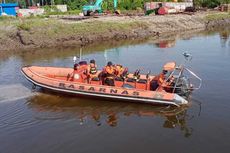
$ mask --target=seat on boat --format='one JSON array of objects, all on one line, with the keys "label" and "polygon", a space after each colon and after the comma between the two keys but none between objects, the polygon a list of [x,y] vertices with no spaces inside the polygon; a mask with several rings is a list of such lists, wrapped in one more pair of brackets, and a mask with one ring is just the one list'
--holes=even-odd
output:
[{"label": "seat on boat", "polygon": [[159,86],[158,81],[156,80],[152,80],[150,83],[150,89],[151,91],[155,91]]},{"label": "seat on boat", "polygon": [[118,77],[117,76],[114,80],[114,85],[117,87],[122,87],[124,83],[124,80],[122,78]]},{"label": "seat on boat", "polygon": [[124,79],[120,77],[117,77],[113,80],[118,81],[124,81]]},{"label": "seat on boat", "polygon": [[100,81],[100,78],[96,77],[94,77],[90,80],[93,81]]},{"label": "seat on boat", "polygon": [[98,77],[94,77],[90,79],[90,84],[100,85],[101,83],[100,78]]},{"label": "seat on boat", "polygon": [[134,82],[137,81],[133,78],[129,78],[125,81],[128,82]]},{"label": "seat on boat", "polygon": [[125,83],[130,85],[134,87],[135,87],[136,81],[134,78],[127,78],[125,81]]},{"label": "seat on boat", "polygon": [[136,82],[142,84],[146,84],[147,82],[147,80],[145,79],[140,79]]},{"label": "seat on boat", "polygon": [[147,80],[145,79],[141,79],[136,82],[136,87],[137,89],[141,89],[146,90],[147,88]]}]

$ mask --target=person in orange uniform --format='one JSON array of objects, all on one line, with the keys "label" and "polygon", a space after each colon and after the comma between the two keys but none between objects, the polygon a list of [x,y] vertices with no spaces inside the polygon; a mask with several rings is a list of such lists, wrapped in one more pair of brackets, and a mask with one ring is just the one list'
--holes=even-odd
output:
[{"label": "person in orange uniform", "polygon": [[124,71],[124,69],[122,65],[118,64],[116,65],[115,66],[115,73],[117,77],[121,78]]},{"label": "person in orange uniform", "polygon": [[111,61],[110,60],[107,64],[107,65],[104,70],[105,72],[105,84],[110,86],[114,86],[114,82],[115,72],[116,72],[114,67]]},{"label": "person in orange uniform", "polygon": [[155,91],[157,88],[158,91],[162,91],[163,89],[164,84],[165,86],[165,82],[166,76],[164,75],[166,75],[168,71],[167,70],[163,70],[160,74],[153,78],[153,79],[150,84],[151,84],[150,89],[150,90]]},{"label": "person in orange uniform", "polygon": [[89,79],[92,78],[97,77],[96,73],[97,75],[97,66],[95,60],[90,60],[90,62],[87,68],[87,75]]},{"label": "person in orange uniform", "polygon": [[68,74],[67,79],[67,80],[71,81],[84,82],[86,79],[86,75],[84,75],[82,70],[81,69],[80,65],[76,63],[75,65],[74,63],[74,68],[72,69],[74,69],[72,73],[70,74]]},{"label": "person in orange uniform", "polygon": [[158,76],[158,81],[157,79],[158,83],[159,87],[158,86],[158,91],[163,91],[165,85],[166,86],[167,85],[165,81],[166,77],[165,75],[169,72],[167,70],[163,70]]}]

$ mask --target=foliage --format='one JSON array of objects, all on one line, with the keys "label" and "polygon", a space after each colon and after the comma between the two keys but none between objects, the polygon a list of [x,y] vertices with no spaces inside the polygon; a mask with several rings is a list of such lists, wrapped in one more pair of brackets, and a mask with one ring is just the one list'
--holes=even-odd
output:
[{"label": "foliage", "polygon": [[230,13],[213,13],[215,14],[210,14],[205,17],[205,20],[210,21],[212,21],[217,20],[230,18]]},{"label": "foliage", "polygon": [[2,21],[9,20],[7,21],[11,20],[14,20],[16,18],[12,16],[0,16],[0,21]]},{"label": "foliage", "polygon": [[220,1],[218,0],[204,0],[202,3],[202,7],[214,8],[220,5]]},{"label": "foliage", "polygon": [[70,10],[72,11],[62,12],[58,11],[52,12],[48,12],[45,14],[49,16],[50,15],[74,15],[78,14],[82,12],[82,10]]},{"label": "foliage", "polygon": [[195,5],[201,7],[214,8],[220,5],[221,4],[226,4],[230,3],[230,0],[194,0]]},{"label": "foliage", "polygon": [[82,6],[88,3],[88,0],[54,0],[54,3],[57,4],[66,4],[67,5],[69,10],[78,10],[82,9]]},{"label": "foliage", "polygon": [[55,5],[47,5],[43,7],[46,13],[47,12],[59,12],[59,11]]},{"label": "foliage", "polygon": [[29,25],[27,22],[23,22],[17,25],[17,27],[18,29],[28,31],[31,29],[30,23]]}]

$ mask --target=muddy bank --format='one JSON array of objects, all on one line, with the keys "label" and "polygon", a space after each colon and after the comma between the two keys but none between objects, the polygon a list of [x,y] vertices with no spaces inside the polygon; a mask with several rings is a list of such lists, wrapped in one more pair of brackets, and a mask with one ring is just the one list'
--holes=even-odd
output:
[{"label": "muddy bank", "polygon": [[199,31],[226,25],[230,25],[230,18],[220,18],[213,20],[208,20],[204,17],[208,15],[204,13],[198,13],[194,15],[181,14],[179,15],[151,16],[107,16],[79,21],[67,20],[56,18],[16,19],[4,22],[0,21],[0,51],[13,50],[26,49],[41,48],[61,46],[84,46],[89,44],[103,42],[111,40],[117,41],[127,39],[142,39],[150,37],[157,38],[165,37],[176,33],[194,31]]},{"label": "muddy bank", "polygon": [[221,19],[217,20],[207,21],[205,22],[206,28],[207,29],[212,29],[220,27],[222,27],[230,25],[230,18],[225,18],[227,19]]}]

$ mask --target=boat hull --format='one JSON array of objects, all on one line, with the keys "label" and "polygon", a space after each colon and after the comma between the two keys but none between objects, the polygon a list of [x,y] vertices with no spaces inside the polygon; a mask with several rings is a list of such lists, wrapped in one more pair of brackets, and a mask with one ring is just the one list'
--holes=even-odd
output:
[{"label": "boat hull", "polygon": [[24,77],[35,85],[52,91],[64,93],[74,95],[79,95],[89,97],[95,97],[99,98],[123,101],[135,102],[152,104],[171,105],[178,106],[183,105],[188,103],[185,99],[175,94],[163,92],[147,91],[143,90],[129,89],[118,87],[114,87],[102,85],[89,84],[85,83],[81,83],[72,81],[60,80],[52,78],[47,77],[42,74],[42,76],[40,73],[36,73],[36,67],[25,67],[21,70]]}]

